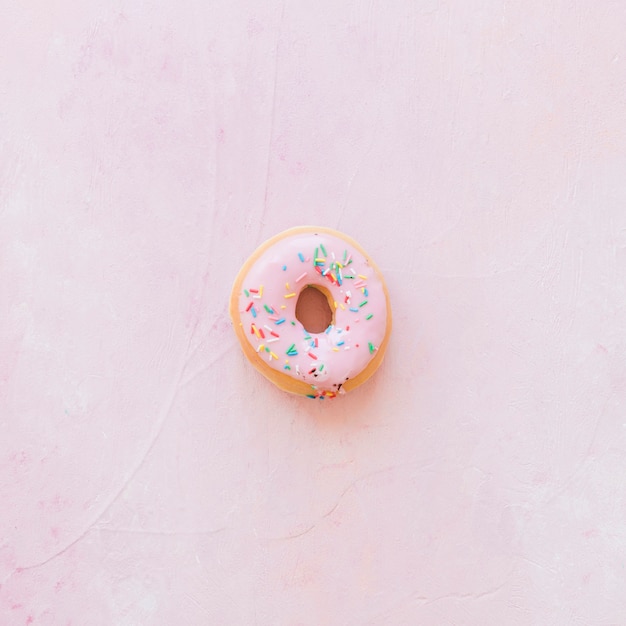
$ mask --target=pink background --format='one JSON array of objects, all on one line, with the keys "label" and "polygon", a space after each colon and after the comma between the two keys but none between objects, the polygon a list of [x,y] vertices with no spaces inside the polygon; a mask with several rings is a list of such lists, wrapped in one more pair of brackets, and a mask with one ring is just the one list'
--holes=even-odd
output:
[{"label": "pink background", "polygon": [[[211,2],[9,2],[0,5],[0,616],[1,625],[409,625],[626,624],[626,3],[605,1],[421,1]],[[394,334],[384,366],[367,386],[335,402],[320,403],[288,396],[267,383],[242,357],[226,314],[230,285],[242,262],[267,236],[302,222],[340,228],[367,248],[387,276],[395,317]]]}]

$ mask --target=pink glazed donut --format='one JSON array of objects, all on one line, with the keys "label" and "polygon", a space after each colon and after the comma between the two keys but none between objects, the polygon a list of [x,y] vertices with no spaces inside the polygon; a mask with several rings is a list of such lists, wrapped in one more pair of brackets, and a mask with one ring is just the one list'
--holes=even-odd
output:
[{"label": "pink glazed donut", "polygon": [[287,230],[273,237],[260,246],[244,264],[234,282],[230,302],[230,315],[244,354],[261,373],[283,390],[312,398],[332,398],[355,388],[370,378],[382,362],[392,328],[392,317],[387,288],[380,271],[360,246],[350,237],[329,228],[306,226]]}]

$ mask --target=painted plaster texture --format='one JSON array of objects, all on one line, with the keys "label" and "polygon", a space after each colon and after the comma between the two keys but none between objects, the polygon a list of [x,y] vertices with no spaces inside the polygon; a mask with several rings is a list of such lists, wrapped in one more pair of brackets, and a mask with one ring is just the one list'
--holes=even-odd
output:
[{"label": "painted plaster texture", "polygon": [[[16,2],[0,4],[0,625],[208,625],[624,625],[626,620],[626,3],[605,1],[344,1]],[[283,394],[251,368],[239,349],[226,312],[231,283],[243,261],[267,237],[303,222],[338,228],[358,240],[382,268],[389,286],[396,324],[384,365],[368,384],[335,402],[316,402]]]}]

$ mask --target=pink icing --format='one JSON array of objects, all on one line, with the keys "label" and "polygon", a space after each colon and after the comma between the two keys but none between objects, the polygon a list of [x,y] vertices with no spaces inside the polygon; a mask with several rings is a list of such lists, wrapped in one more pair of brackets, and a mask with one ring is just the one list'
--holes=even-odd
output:
[{"label": "pink icing", "polygon": [[[257,353],[270,367],[311,385],[311,397],[325,397],[337,395],[345,381],[358,375],[374,357],[385,335],[387,322],[387,303],[382,283],[365,257],[341,238],[329,234],[309,232],[290,235],[279,240],[263,252],[244,278],[239,300],[239,310],[246,337]],[[319,285],[331,294],[334,320],[324,333],[309,333],[296,318],[295,311],[298,294],[308,285]]]}]

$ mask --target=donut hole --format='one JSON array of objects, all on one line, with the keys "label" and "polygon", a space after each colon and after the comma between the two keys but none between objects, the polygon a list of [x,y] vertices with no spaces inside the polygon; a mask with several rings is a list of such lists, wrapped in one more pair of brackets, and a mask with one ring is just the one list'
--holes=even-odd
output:
[{"label": "donut hole", "polygon": [[308,285],[301,290],[296,303],[295,314],[296,318],[303,326],[308,333],[323,333],[333,322],[333,312],[331,306],[331,295],[327,290],[320,286]]}]

